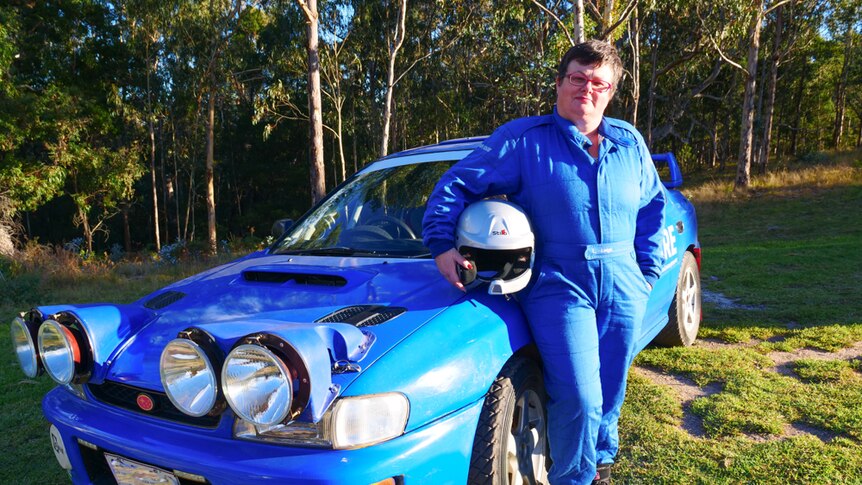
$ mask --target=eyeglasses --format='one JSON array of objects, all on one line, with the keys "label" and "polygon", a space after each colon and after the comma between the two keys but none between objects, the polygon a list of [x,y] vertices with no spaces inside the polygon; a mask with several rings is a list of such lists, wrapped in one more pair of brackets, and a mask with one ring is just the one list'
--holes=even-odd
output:
[{"label": "eyeglasses", "polygon": [[603,80],[592,78],[588,78],[580,73],[577,72],[565,75],[565,76],[569,84],[577,88],[582,88],[588,84],[590,85],[593,91],[600,93],[606,92],[612,88],[612,84]]}]

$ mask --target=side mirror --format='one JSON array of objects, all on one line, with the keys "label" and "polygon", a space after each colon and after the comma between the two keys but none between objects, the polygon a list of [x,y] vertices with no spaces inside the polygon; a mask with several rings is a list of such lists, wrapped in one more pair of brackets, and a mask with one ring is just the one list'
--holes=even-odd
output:
[{"label": "side mirror", "polygon": [[291,228],[294,222],[293,219],[286,218],[275,221],[271,229],[271,235],[276,238],[280,237]]}]

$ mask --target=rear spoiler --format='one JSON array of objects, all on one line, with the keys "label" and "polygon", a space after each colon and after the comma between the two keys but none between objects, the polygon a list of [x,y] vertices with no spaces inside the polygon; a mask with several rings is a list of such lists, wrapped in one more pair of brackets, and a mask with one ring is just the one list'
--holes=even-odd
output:
[{"label": "rear spoiler", "polygon": [[667,189],[674,189],[680,187],[683,182],[682,174],[677,161],[673,153],[667,152],[668,153],[652,154],[653,161],[659,169],[663,164],[667,165],[669,175],[667,177],[662,176],[662,182]]}]

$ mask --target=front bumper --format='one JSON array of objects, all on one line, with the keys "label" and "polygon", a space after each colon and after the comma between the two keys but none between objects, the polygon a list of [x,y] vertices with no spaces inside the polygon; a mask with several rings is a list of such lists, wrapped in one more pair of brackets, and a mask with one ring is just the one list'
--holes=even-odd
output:
[{"label": "front bumper", "polygon": [[[482,405],[482,399],[425,426],[389,441],[358,450],[335,450],[293,447],[232,439],[232,416],[226,415],[216,429],[196,428],[118,409],[90,399],[83,400],[60,386],[47,394],[43,401],[43,410],[47,418],[59,431],[72,467],[71,478],[75,484],[103,483],[101,475],[108,469],[94,461],[107,452],[167,470],[175,470],[204,477],[211,484],[301,483],[306,484],[370,484],[395,476],[405,485],[425,483],[444,484],[466,484],[473,439]],[[79,439],[99,448],[80,444]]]}]

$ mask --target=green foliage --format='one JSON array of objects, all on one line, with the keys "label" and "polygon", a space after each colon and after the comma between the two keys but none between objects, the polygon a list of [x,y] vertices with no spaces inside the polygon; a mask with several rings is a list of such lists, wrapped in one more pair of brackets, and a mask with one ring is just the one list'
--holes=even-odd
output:
[{"label": "green foliage", "polygon": [[[0,6],[0,195],[29,217],[28,236],[59,243],[86,232],[111,231],[95,243],[105,249],[120,241],[121,221],[111,216],[124,209],[132,245],[141,248],[152,242],[152,177],[141,177],[153,149],[162,241],[197,239],[205,226],[204,175],[206,107],[211,96],[216,103],[214,184],[217,195],[217,222],[223,237],[265,233],[274,218],[300,215],[308,208],[307,67],[304,15],[296,1],[212,1],[84,0],[70,3],[23,2]],[[391,148],[402,149],[457,137],[487,134],[513,117],[549,113],[555,100],[554,73],[575,21],[571,3],[503,1],[412,0],[408,3],[406,40],[397,60]],[[749,46],[747,27],[756,4],[734,0],[711,2],[656,0],[637,4],[638,33],[627,17],[609,37],[620,51],[626,70],[608,114],[629,120],[638,112],[637,126],[651,139],[654,152],[675,150],[687,173],[737,161],[743,75],[730,61],[741,64]],[[831,148],[839,81],[847,74],[844,148],[855,144],[862,119],[862,64],[857,62],[862,46],[856,2],[791,2],[783,6],[778,89],[770,164]],[[320,2],[320,53],[327,188],[334,186],[346,176],[376,157],[380,140],[388,45],[395,19],[396,3],[329,0]],[[775,11],[764,18],[758,86],[765,86],[778,24]],[[587,38],[602,35],[604,2],[593,3],[584,15]],[[75,219],[92,227],[62,229],[55,221]],[[616,2],[612,21],[618,20],[629,4]],[[638,69],[640,98],[633,98],[634,69]],[[633,49],[635,36],[641,49],[637,60]]]}]

